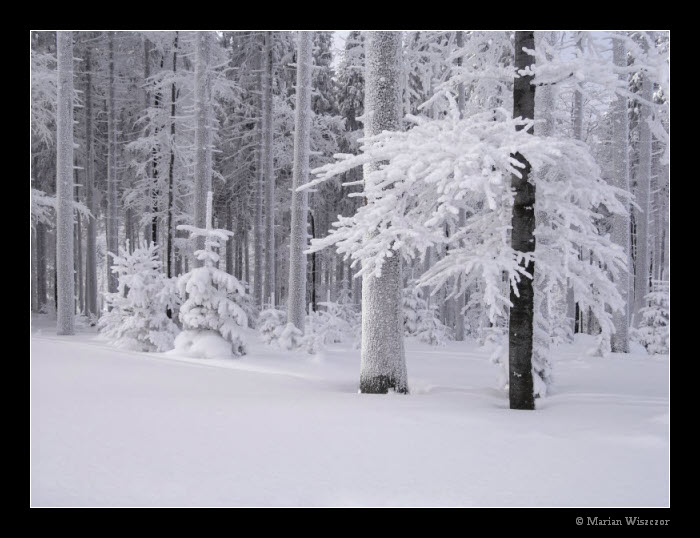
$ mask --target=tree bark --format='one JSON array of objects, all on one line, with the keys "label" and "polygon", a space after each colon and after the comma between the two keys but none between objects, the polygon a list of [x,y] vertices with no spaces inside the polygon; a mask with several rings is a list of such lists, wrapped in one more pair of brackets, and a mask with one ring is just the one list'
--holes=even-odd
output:
[{"label": "tree bark", "polygon": [[263,287],[263,302],[270,301],[274,305],[275,284],[276,280],[275,273],[276,258],[275,253],[275,212],[274,208],[275,196],[275,183],[273,163],[273,130],[272,65],[272,32],[267,31],[265,34],[262,73],[263,111],[263,168],[265,188],[265,271]]},{"label": "tree bark", "polygon": [[[639,159],[637,179],[636,201],[642,211],[636,210],[635,214],[636,230],[636,253],[634,279],[634,325],[638,327],[641,320],[640,310],[646,305],[646,296],[649,291],[650,265],[649,252],[649,234],[650,193],[652,152],[652,137],[651,128],[648,122],[651,118],[651,106],[642,103],[639,124]],[[653,83],[648,72],[643,72],[642,78],[641,98],[650,103],[653,99]]]},{"label": "tree bark", "polygon": [[[613,105],[613,138],[612,142],[613,158],[613,181],[615,186],[629,192],[629,129],[628,100],[626,96],[618,95]],[[613,312],[613,324],[616,330],[611,336],[611,352],[629,353],[629,336],[628,332],[630,303],[629,305],[630,272],[621,275],[617,284],[618,290],[625,303],[624,310]],[[628,267],[631,271],[629,217],[625,215],[613,215],[611,237],[612,241],[623,247],[627,258]],[[627,62],[625,46],[623,40],[613,39],[613,61],[615,65],[623,68],[627,66]],[[627,81],[627,75],[620,75],[621,79]]]},{"label": "tree bark", "polygon": [[60,31],[57,36],[58,89],[57,94],[57,167],[56,188],[57,210],[56,222],[57,290],[57,335],[74,335],[75,292],[74,285],[74,253],[73,198],[74,194],[73,105],[73,33],[66,31]]},{"label": "tree bark", "polygon": [[[210,142],[208,134],[208,108],[210,104],[207,100],[209,95],[208,86],[210,82],[208,72],[210,41],[210,31],[201,31],[197,33],[195,44],[195,87],[194,91],[195,107],[195,191],[194,226],[205,229],[206,223],[207,194],[211,189],[211,178],[209,164]],[[196,237],[195,242],[195,250],[204,250],[204,237]],[[195,258],[193,262],[195,267],[202,267],[204,262]]]},{"label": "tree bark", "polygon": [[[264,106],[264,102],[262,98],[262,75],[260,75],[258,83],[261,89],[260,106],[260,120],[257,125],[260,136],[260,143],[257,158],[257,165],[255,181],[255,215],[253,236],[254,248],[254,296],[257,305],[262,308],[263,304],[263,255],[264,251],[263,236],[263,182],[264,178],[263,169],[263,161],[264,161],[262,148],[264,135],[262,118]],[[262,51],[260,51],[258,66],[262,68]]]},{"label": "tree bark", "polygon": [[311,109],[311,81],[313,32],[298,31],[297,75],[295,129],[294,138],[294,157],[292,187],[290,254],[287,309],[287,320],[303,333],[304,329],[306,310],[306,255],[304,251],[307,247],[307,214],[308,210],[307,191],[296,192],[297,188],[308,181],[309,172]]},{"label": "tree bark", "polygon": [[86,204],[93,217],[87,217],[86,252],[85,291],[85,311],[87,315],[97,316],[97,269],[96,254],[97,248],[96,244],[97,234],[97,208],[95,203],[94,182],[94,176],[95,150],[93,141],[94,137],[94,125],[92,115],[92,67],[90,46],[88,45],[85,53],[86,75],[85,98],[85,137],[86,143],[85,154],[86,160],[85,164],[86,176]]},{"label": "tree bark", "polygon": [[[361,393],[387,393],[390,388],[399,393],[408,393],[407,373],[403,340],[402,286],[400,253],[395,251],[393,256],[385,259],[380,276],[364,275],[362,286],[362,332],[360,389]],[[400,90],[402,70],[402,33],[395,31],[371,31],[366,34],[365,81],[365,136],[372,136],[385,130],[396,131],[401,130],[401,116],[402,104]],[[380,164],[366,164],[365,169],[365,181],[373,170],[377,170]]]},{"label": "tree bark", "polygon": [[[511,409],[534,410],[532,359],[533,345],[533,324],[534,304],[533,281],[535,272],[534,261],[521,263],[533,278],[521,277],[517,293],[511,288],[510,299],[513,306],[510,309],[509,338],[509,396]],[[529,181],[531,166],[520,153],[516,153],[514,157],[525,166],[521,170],[521,178],[513,173],[511,180],[514,193],[512,224],[512,248],[516,251],[528,254],[535,251],[535,239],[534,235],[535,223],[535,185]],[[513,116],[528,119],[534,119],[535,87],[532,83],[532,76],[520,76],[515,78],[513,91],[514,107]],[[522,49],[535,50],[534,31],[515,31],[515,70],[522,70],[531,65],[534,59]],[[534,134],[534,129],[528,132]]]},{"label": "tree bark", "polygon": [[[108,173],[107,181],[108,185],[106,229],[107,250],[115,255],[119,255],[118,240],[118,221],[116,163],[116,136],[115,113],[116,109],[115,98],[114,59],[114,32],[108,32],[108,52],[109,72],[108,105]],[[118,288],[118,276],[111,271],[112,263],[111,255],[108,259],[106,264],[108,288],[109,293],[116,293]]]},{"label": "tree bark", "polygon": [[46,226],[42,223],[37,223],[36,228],[36,279],[37,301],[37,308],[40,313],[46,307],[47,296],[47,289],[46,272],[47,266],[46,243]]},{"label": "tree bark", "polygon": [[[176,130],[175,122],[177,89],[174,80],[171,86],[170,134],[170,156],[168,178],[168,210],[167,219],[166,242],[167,275],[170,279],[173,275],[172,269],[173,259],[173,222],[174,200],[174,175],[175,155],[174,151]],[[177,71],[177,56],[179,32],[176,31],[173,46],[173,76]]]}]

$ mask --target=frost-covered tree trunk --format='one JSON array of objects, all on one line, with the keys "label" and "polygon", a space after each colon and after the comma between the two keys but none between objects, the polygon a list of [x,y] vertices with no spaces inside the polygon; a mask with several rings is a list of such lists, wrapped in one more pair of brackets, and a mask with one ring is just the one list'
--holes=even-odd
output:
[{"label": "frost-covered tree trunk", "polygon": [[[208,112],[209,104],[207,99],[210,94],[208,86],[210,82],[208,70],[210,47],[210,31],[201,31],[196,34],[195,45],[195,85],[194,89],[195,111],[195,175],[194,226],[198,228],[206,228],[207,195],[211,188],[211,178],[208,155],[211,151],[208,133]],[[204,250],[204,239],[201,235],[195,238],[195,250]],[[195,258],[193,262],[195,267],[203,267],[202,260]]]},{"label": "frost-covered tree trunk", "polygon": [[307,191],[296,192],[296,188],[308,182],[309,170],[311,110],[311,80],[313,32],[298,31],[297,75],[293,170],[290,249],[290,258],[287,309],[287,321],[303,332],[306,310],[306,255],[304,251],[307,247]]},{"label": "frost-covered tree trunk", "polygon": [[75,294],[74,289],[73,198],[74,190],[73,171],[74,167],[73,134],[73,55],[72,32],[60,30],[57,34],[57,58],[58,78],[57,101],[57,150],[56,185],[57,213],[56,217],[57,295],[57,335],[74,335]]},{"label": "frost-covered tree trunk", "polygon": [[171,85],[170,108],[170,156],[168,176],[168,198],[167,219],[166,242],[166,270],[168,278],[173,276],[172,270],[173,258],[173,237],[174,233],[173,226],[174,198],[174,191],[175,187],[174,178],[175,156],[175,139],[176,129],[175,122],[177,89],[174,81],[177,70],[177,59],[179,32],[176,31],[173,46],[173,81]]},{"label": "frost-covered tree trunk", "polygon": [[37,266],[36,275],[37,305],[38,311],[42,311],[46,305],[47,297],[47,286],[46,273],[48,258],[47,260],[46,247],[47,236],[46,229],[46,225],[40,222],[36,226],[36,262]]},{"label": "frost-covered tree trunk", "polygon": [[[365,393],[386,393],[390,388],[403,394],[408,392],[407,373],[404,350],[403,333],[401,259],[397,251],[393,256],[386,259],[379,277],[368,274],[363,275],[362,290],[362,330],[360,392]],[[400,130],[402,104],[400,90],[402,67],[402,33],[394,31],[370,31],[366,35],[365,80],[365,136],[372,136],[386,130],[395,131]],[[377,163],[365,165],[365,176],[378,167]]]},{"label": "frost-covered tree trunk", "polygon": [[[106,232],[107,248],[108,252],[118,255],[118,221],[116,163],[116,126],[115,117],[116,113],[114,67],[114,32],[108,32],[108,52],[109,74],[108,103],[108,155],[107,178],[108,189],[107,204]],[[118,276],[111,271],[111,257],[106,264],[107,274],[108,292],[116,294],[118,287]]]},{"label": "frost-covered tree trunk", "polygon": [[[619,94],[613,104],[612,148],[613,154],[613,182],[615,186],[629,192],[629,135],[628,98]],[[628,333],[630,305],[628,295],[630,284],[630,273],[621,274],[617,286],[620,293],[625,302],[624,310],[613,312],[613,322],[615,329],[615,333],[611,335],[611,351],[616,352],[629,353],[629,337]],[[613,214],[612,221],[611,239],[617,244],[624,248],[628,261],[628,267],[631,268],[629,220],[628,216]],[[613,39],[613,61],[616,66],[624,68],[627,66],[626,50],[623,40]],[[627,75],[621,75],[622,80],[627,81]]]},{"label": "frost-covered tree trunk", "polygon": [[[253,237],[254,249],[254,295],[256,304],[261,308],[263,304],[263,223],[263,153],[261,149],[263,142],[262,116],[264,107],[262,95],[259,100],[260,108],[260,120],[257,126],[259,132],[260,138],[255,176],[255,213]],[[258,67],[262,67],[262,50],[258,57]],[[262,91],[262,77],[260,74],[258,78],[259,85]]]},{"label": "frost-covered tree trunk", "polygon": [[[77,312],[84,312],[83,306],[84,306],[83,268],[82,259],[82,217],[80,214],[76,214],[75,225],[75,231],[74,248],[75,260],[74,264],[75,268],[75,286],[77,290]],[[76,172],[75,180],[76,186],[76,202],[80,202],[80,194],[79,179]]]},{"label": "frost-covered tree trunk", "polygon": [[275,199],[275,183],[273,161],[273,113],[272,78],[273,74],[272,57],[272,32],[267,31],[265,37],[263,54],[262,77],[263,107],[263,168],[265,188],[265,271],[263,287],[263,302],[274,302],[276,276],[275,271],[276,258],[275,253],[275,231],[274,227],[275,217],[274,203]]},{"label": "frost-covered tree trunk", "polygon": [[[533,280],[522,276],[516,290],[511,289],[510,298],[512,305],[510,309],[509,336],[509,389],[510,409],[534,410],[532,361],[533,343],[533,323],[534,305]],[[514,193],[512,224],[512,248],[516,251],[529,255],[535,251],[535,212],[535,185],[529,181],[531,166],[519,152],[514,157],[523,165],[520,178],[513,173],[511,180]],[[513,117],[534,119],[535,97],[535,87],[532,83],[532,76],[520,76],[515,78],[513,92],[514,107]],[[515,69],[522,70],[527,68],[533,63],[533,58],[522,49],[535,50],[534,31],[515,31]],[[535,272],[534,261],[520,262],[534,279]]]},{"label": "frost-covered tree trunk", "polygon": [[86,73],[85,96],[85,139],[86,143],[85,154],[86,160],[85,164],[86,178],[86,205],[93,217],[87,217],[86,252],[85,291],[85,311],[87,315],[97,315],[97,267],[96,256],[97,248],[96,244],[97,234],[97,210],[95,202],[94,182],[95,162],[94,134],[92,88],[92,66],[90,46],[85,47],[85,65]]},{"label": "frost-covered tree trunk", "polygon": [[[142,94],[143,105],[143,110],[147,110],[150,106],[150,97],[147,82],[150,76],[150,41],[144,36],[142,40],[143,49],[144,83]],[[144,231],[144,241],[147,246],[152,239],[153,232],[150,219],[145,226]],[[152,189],[148,188],[147,195],[150,200]]]},{"label": "frost-covered tree trunk", "polygon": [[[634,282],[634,307],[633,314],[634,326],[639,326],[641,319],[640,310],[646,306],[646,296],[649,292],[649,271],[650,267],[649,250],[649,233],[650,194],[652,151],[652,135],[649,121],[651,117],[651,107],[642,101],[639,125],[639,159],[637,177],[636,201],[642,211],[636,210],[635,216],[636,228],[636,252]],[[652,102],[653,98],[653,84],[649,71],[642,73],[642,82],[641,97],[643,101]]]}]

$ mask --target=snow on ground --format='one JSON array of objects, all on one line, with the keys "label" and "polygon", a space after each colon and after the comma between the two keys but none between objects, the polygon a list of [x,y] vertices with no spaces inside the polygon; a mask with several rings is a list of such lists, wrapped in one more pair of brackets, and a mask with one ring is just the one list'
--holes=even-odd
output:
[{"label": "snow on ground", "polygon": [[83,327],[72,337],[59,336],[48,319],[33,317],[30,365],[31,389],[31,506],[669,506],[669,356],[620,355],[598,358],[584,354],[591,340],[585,336],[555,352],[555,387],[535,412],[508,410],[507,394],[496,388],[497,373],[486,352],[468,343],[453,343],[444,349],[407,341],[410,395],[358,395],[359,351],[346,347],[332,348],[317,356],[284,352],[265,346],[251,331],[248,356],[229,360],[191,359],[174,355],[124,351],[107,346],[92,329]]}]

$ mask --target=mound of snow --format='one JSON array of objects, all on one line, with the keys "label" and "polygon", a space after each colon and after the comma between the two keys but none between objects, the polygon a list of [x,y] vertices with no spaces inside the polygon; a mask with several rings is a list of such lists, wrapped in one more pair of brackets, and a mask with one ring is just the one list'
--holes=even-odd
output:
[{"label": "mound of snow", "polygon": [[237,355],[242,354],[240,349],[234,349],[233,345],[216,331],[210,330],[185,330],[178,334],[174,343],[175,347],[173,353],[197,358],[214,359],[224,359],[233,358]]}]

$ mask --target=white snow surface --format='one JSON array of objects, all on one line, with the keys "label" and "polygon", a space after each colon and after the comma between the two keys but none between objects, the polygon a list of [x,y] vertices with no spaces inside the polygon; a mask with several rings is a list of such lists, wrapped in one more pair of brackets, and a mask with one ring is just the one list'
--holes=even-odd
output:
[{"label": "white snow surface", "polygon": [[470,342],[452,342],[440,349],[407,338],[406,349],[410,395],[358,394],[360,355],[350,346],[330,346],[320,355],[284,351],[265,345],[255,332],[248,330],[249,354],[237,359],[194,359],[172,353],[138,353],[110,347],[91,329],[76,323],[76,336],[56,336],[55,324],[43,316],[33,316],[30,361],[30,503],[35,506],[669,506],[669,359],[667,355],[613,354],[606,358],[587,356],[593,337],[578,335],[575,344],[552,349],[555,381],[548,397],[537,401],[537,412],[508,410],[507,393],[496,388],[496,367],[488,360],[489,353]]}]

